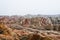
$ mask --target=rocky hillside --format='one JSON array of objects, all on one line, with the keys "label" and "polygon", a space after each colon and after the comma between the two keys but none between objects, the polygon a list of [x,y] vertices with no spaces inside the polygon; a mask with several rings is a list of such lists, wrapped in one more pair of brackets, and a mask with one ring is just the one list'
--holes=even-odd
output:
[{"label": "rocky hillside", "polygon": [[0,16],[0,40],[60,40],[60,17],[58,16],[54,17],[56,16],[49,16],[43,15],[45,16],[39,15],[28,15],[22,16],[18,16],[14,15],[16,16]]},{"label": "rocky hillside", "polygon": [[[12,26],[16,28],[21,27],[20,26],[26,27],[39,29],[43,30],[47,29],[45,30],[54,30],[59,31],[60,29],[60,17],[58,16],[52,16],[40,15],[30,15],[20,16],[14,15],[16,16],[0,16],[0,20],[2,20],[0,22],[2,22],[12,28]],[[17,27],[17,26],[18,26],[18,27]]]}]

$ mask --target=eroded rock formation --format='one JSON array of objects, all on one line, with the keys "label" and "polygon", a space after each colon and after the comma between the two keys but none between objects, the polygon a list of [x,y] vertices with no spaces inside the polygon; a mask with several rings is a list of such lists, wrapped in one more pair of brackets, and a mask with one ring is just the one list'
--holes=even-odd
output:
[{"label": "eroded rock formation", "polygon": [[3,40],[3,39],[6,40],[19,40],[17,35],[15,35],[17,34],[13,32],[12,29],[8,28],[6,25],[2,24],[0,24],[0,39]]}]

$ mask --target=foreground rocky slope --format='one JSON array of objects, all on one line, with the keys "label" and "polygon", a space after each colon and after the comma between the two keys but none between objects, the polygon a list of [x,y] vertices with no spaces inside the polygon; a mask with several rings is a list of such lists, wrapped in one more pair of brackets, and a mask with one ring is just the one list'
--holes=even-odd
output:
[{"label": "foreground rocky slope", "polygon": [[22,30],[13,29],[15,30],[13,30],[5,25],[6,24],[0,24],[0,40],[60,40],[60,34],[55,33],[51,32],[41,31],[37,31],[39,30],[33,31],[33,29],[31,33],[31,31],[26,29]]}]

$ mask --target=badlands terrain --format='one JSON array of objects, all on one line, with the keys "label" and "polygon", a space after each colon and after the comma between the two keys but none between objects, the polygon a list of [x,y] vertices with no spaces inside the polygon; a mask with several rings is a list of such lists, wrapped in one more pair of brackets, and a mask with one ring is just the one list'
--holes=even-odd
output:
[{"label": "badlands terrain", "polygon": [[12,16],[0,16],[0,40],[60,40],[60,16],[58,15],[26,15],[22,16],[18,15],[14,15]]}]

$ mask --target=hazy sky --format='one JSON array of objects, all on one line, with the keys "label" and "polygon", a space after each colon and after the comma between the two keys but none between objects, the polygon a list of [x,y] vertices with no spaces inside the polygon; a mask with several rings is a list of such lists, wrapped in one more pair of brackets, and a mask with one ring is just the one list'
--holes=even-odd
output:
[{"label": "hazy sky", "polygon": [[36,14],[42,14],[47,15],[60,14],[60,0],[0,0],[0,15],[20,15],[31,14],[35,15]]}]

